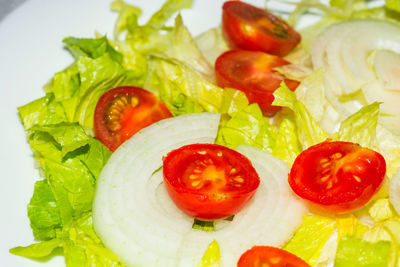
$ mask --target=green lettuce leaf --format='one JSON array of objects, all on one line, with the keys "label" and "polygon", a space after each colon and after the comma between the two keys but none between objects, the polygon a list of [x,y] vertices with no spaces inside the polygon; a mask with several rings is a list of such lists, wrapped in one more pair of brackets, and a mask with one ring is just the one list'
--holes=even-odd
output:
[{"label": "green lettuce leaf", "polygon": [[383,266],[388,266],[389,258],[390,254],[391,242],[385,241],[371,242],[365,241],[359,238],[353,237],[344,237],[339,240],[338,247],[335,260],[335,267],[360,266],[367,266],[371,267],[374,266],[378,267]]},{"label": "green lettuce leaf", "polygon": [[321,128],[310,114],[302,102],[298,100],[294,92],[289,90],[285,83],[282,83],[280,87],[274,92],[274,100],[273,105],[276,105],[286,107],[292,110],[294,115],[294,120],[296,125],[297,133],[302,149],[305,149],[311,146],[325,141],[328,137],[327,133]]},{"label": "green lettuce leaf", "polygon": [[63,123],[47,125],[39,126],[34,126],[28,130],[32,132],[37,132],[48,133],[61,148],[61,157],[64,157],[67,153],[75,150],[88,144],[90,137],[88,137],[83,129],[79,124],[75,123],[67,123],[63,122]]},{"label": "green lettuce leaf", "polygon": [[264,149],[271,152],[275,139],[275,134],[274,129],[270,126],[265,117],[263,117],[261,110],[257,104],[251,104],[240,111],[236,112],[227,122],[220,127],[217,140],[217,143],[222,144],[231,148],[235,148],[240,144],[244,144]]},{"label": "green lettuce leaf", "polygon": [[49,93],[44,97],[40,98],[18,108],[18,112],[21,120],[25,128],[28,129],[35,125],[39,125],[56,124],[67,120],[64,110],[63,106],[55,100],[54,94]]},{"label": "green lettuce leaf", "polygon": [[217,26],[216,28],[212,28],[201,34],[195,37],[195,41],[197,45],[210,65],[213,66],[217,58],[224,52],[230,49],[230,48],[223,35],[222,28]]},{"label": "green lettuce leaf", "polygon": [[111,252],[105,248],[101,241],[97,236],[93,229],[93,223],[91,213],[88,213],[83,216],[74,222],[73,227],[69,231],[69,238],[72,240],[74,245],[83,248],[87,266],[102,266],[106,267],[111,266],[123,266],[123,264],[119,262],[118,258]]},{"label": "green lettuce leaf", "polygon": [[[62,224],[57,204],[52,191],[47,181],[46,180],[36,181],[33,195],[28,206],[28,216],[31,223],[31,226],[35,239],[40,240],[48,240],[56,237],[56,229],[61,228]],[[39,248],[38,249],[39,255],[42,255]],[[31,251],[36,251],[34,247]],[[46,245],[42,248],[45,249]],[[28,257],[33,257],[32,255]]]},{"label": "green lettuce leaf", "polygon": [[174,115],[207,111],[212,112],[217,112],[221,105],[223,97],[223,89],[206,80],[203,76],[183,63],[175,59],[166,57],[162,55],[152,55],[150,60],[149,75],[144,87],[158,95]]},{"label": "green lettuce leaf", "polygon": [[341,123],[339,131],[337,137],[339,140],[357,143],[364,147],[372,148],[375,147],[376,141],[376,130],[378,122],[379,108],[380,103],[375,102],[375,103],[362,107],[359,111],[350,116]]},{"label": "green lettuce leaf", "polygon": [[96,59],[93,59],[85,57],[80,57],[76,62],[81,81],[79,90],[69,99],[62,102],[70,121],[78,121],[83,126],[89,128],[93,128],[93,124],[94,110],[98,100],[103,93],[111,89],[120,85],[134,85],[135,81],[130,77],[130,73],[124,69],[121,65],[111,59],[108,53]]},{"label": "green lettuce leaf", "polygon": [[332,235],[336,227],[336,222],[330,218],[319,216],[310,215],[306,215],[301,225],[294,235],[283,248],[284,249],[298,256],[313,266],[317,261],[326,242]]},{"label": "green lettuce leaf", "polygon": [[361,223],[353,214],[346,216],[337,218],[337,224],[338,238],[336,239],[340,240],[341,238],[346,236],[359,237],[361,238],[365,232],[369,231],[369,227]]},{"label": "green lettuce leaf", "polygon": [[[84,248],[84,243],[77,246],[72,238],[71,231],[76,227],[76,222],[81,218],[89,216],[92,206],[94,191],[95,181],[111,153],[102,143],[86,134],[83,128],[77,123],[63,123],[44,125],[36,125],[27,130],[29,143],[34,152],[34,156],[46,179],[36,182],[33,196],[28,206],[28,214],[35,239],[44,241],[55,240],[51,242],[37,243],[27,247],[16,248],[11,251],[20,255],[30,257],[42,257],[48,255],[55,247],[63,246],[67,266],[82,266],[83,262],[89,261],[90,256]],[[99,242],[98,246],[105,250],[101,254],[106,255],[106,249]],[[90,235],[95,236],[93,230]]]},{"label": "green lettuce leaf", "polygon": [[107,53],[108,53],[113,60],[121,64],[122,59],[122,55],[118,52],[109,44],[108,40],[105,36],[100,38],[95,39],[91,38],[79,38],[69,37],[64,39],[63,42],[66,46],[66,47],[76,59],[82,56],[89,57],[95,59],[102,56]]},{"label": "green lettuce leaf", "polygon": [[15,255],[22,256],[30,258],[42,258],[50,255],[56,248],[60,247],[62,243],[60,239],[55,238],[47,241],[41,241],[43,242],[33,244],[26,247],[17,247],[10,249],[10,253],[14,254]]},{"label": "green lettuce leaf", "polygon": [[290,117],[285,117],[280,124],[275,140],[275,143],[272,149],[272,154],[277,157],[284,161],[290,166],[292,165],[297,156],[301,151],[301,146],[298,139],[296,132],[296,127],[294,122]]},{"label": "green lettuce leaf", "polygon": [[191,7],[192,3],[192,0],[167,0],[162,7],[155,13],[153,15],[145,25],[139,25],[138,21],[141,11],[139,8],[129,5],[122,1],[118,0],[113,2],[112,7],[113,10],[119,12],[119,16],[115,27],[114,34],[116,41],[122,33],[126,33],[125,41],[130,44],[135,51],[140,51],[141,53],[156,52],[154,51],[162,52],[172,46],[172,39],[171,28],[165,26],[165,24],[170,17],[181,9]]},{"label": "green lettuce leaf", "polygon": [[392,207],[388,198],[381,198],[383,199],[379,199],[376,201],[369,207],[368,212],[372,219],[376,222],[380,222],[388,219],[393,217],[395,214],[395,212]]},{"label": "green lettuce leaf", "polygon": [[172,34],[173,34],[172,41],[172,46],[164,52],[165,54],[173,58],[183,62],[193,70],[197,71],[204,76],[207,80],[212,81],[214,80],[214,70],[210,64],[209,64],[192,37],[191,33],[189,31],[183,23],[182,18],[179,14],[175,20],[175,25]]},{"label": "green lettuce leaf", "polygon": [[201,260],[197,267],[219,267],[220,265],[220,259],[221,257],[220,252],[220,248],[218,242],[214,240],[214,241],[210,243]]},{"label": "green lettuce leaf", "polygon": [[400,2],[396,0],[386,0],[385,3],[386,1],[385,5],[387,9],[397,12],[400,12]]}]

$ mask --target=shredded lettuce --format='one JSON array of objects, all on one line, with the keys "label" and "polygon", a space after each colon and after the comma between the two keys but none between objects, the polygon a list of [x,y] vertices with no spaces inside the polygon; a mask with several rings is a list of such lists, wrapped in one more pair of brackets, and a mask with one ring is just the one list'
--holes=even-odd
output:
[{"label": "shredded lettuce", "polygon": [[360,266],[388,266],[388,259],[389,259],[391,243],[387,241],[370,242],[354,237],[344,237],[340,239],[335,260],[335,267]]},{"label": "shredded lettuce", "polygon": [[327,240],[332,236],[336,227],[336,221],[326,217],[312,215],[308,215],[304,217],[303,222],[292,238],[283,248],[284,249],[298,256],[313,266],[317,261]]},{"label": "shredded lettuce", "polygon": [[274,92],[275,101],[274,99],[273,105],[276,105],[290,108],[294,114],[295,123],[297,128],[297,133],[298,137],[303,149],[305,149],[313,145],[320,143],[324,141],[328,138],[328,134],[321,128],[310,114],[307,109],[302,102],[297,100],[295,93],[289,90],[285,83],[280,84],[282,85]]},{"label": "shredded lettuce", "polygon": [[394,211],[392,207],[388,198],[381,198],[383,199],[379,199],[372,204],[368,211],[372,219],[376,222],[378,222],[386,220],[394,216]]},{"label": "shredded lettuce", "polygon": [[215,239],[214,241],[210,243],[202,258],[200,264],[199,262],[198,267],[219,267],[220,265],[220,259],[221,257],[220,252],[220,248],[218,243]]},{"label": "shredded lettuce", "polygon": [[294,122],[291,118],[287,116],[282,121],[279,126],[279,127],[272,150],[272,154],[286,162],[290,167],[299,153],[302,151],[301,146],[296,133],[296,126]]},{"label": "shredded lettuce", "polygon": [[[143,86],[148,76],[148,53],[164,52],[170,48],[176,38],[176,42],[187,40],[179,49],[186,48],[188,52],[180,60],[193,60],[193,66],[200,61],[201,55],[190,35],[178,16],[176,28],[165,27],[166,21],[179,10],[191,6],[192,0],[168,0],[150,19],[143,27],[137,23],[141,13],[140,9],[120,1],[113,2],[112,8],[120,13],[115,29],[116,40],[111,41],[105,36],[97,38],[79,38],[69,37],[64,39],[65,46],[71,53],[75,60],[69,67],[57,73],[45,87],[46,96],[18,108],[19,116],[26,130],[29,143],[43,179],[36,182],[34,192],[28,207],[28,214],[34,237],[39,242],[25,247],[15,247],[9,251],[17,255],[33,258],[42,258],[52,256],[60,247],[68,267],[89,266],[122,266],[117,257],[105,248],[93,230],[91,212],[96,180],[111,153],[102,143],[93,137],[93,121],[94,109],[99,98],[106,91],[121,85]],[[203,77],[199,76],[199,84],[203,82]],[[210,83],[209,88],[218,88]],[[210,103],[213,92],[209,92]],[[123,40],[117,39],[125,34]],[[209,66],[204,58],[205,66]],[[221,88],[215,89],[222,92]]]}]

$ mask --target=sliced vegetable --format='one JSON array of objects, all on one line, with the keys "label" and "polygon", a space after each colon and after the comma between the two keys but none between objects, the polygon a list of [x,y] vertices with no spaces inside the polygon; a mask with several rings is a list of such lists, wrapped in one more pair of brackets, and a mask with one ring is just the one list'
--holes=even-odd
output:
[{"label": "sliced vegetable", "polygon": [[239,153],[223,146],[212,144],[191,144],[169,152],[163,160],[163,168],[164,182],[167,190],[171,198],[178,207],[187,214],[193,217],[210,220],[230,217],[242,209],[253,197],[260,182],[258,175],[248,159]]},{"label": "sliced vegetable", "polygon": [[103,170],[98,181],[93,208],[94,226],[97,233],[106,246],[112,251],[126,264],[136,266],[196,266],[200,261],[205,249],[213,240],[217,240],[220,247],[222,266],[234,266],[242,252],[256,243],[267,242],[276,246],[282,245],[293,233],[300,224],[306,210],[302,202],[295,197],[285,181],[289,168],[285,163],[262,151],[251,147],[240,148],[240,152],[251,160],[262,181],[252,201],[246,207],[236,214],[233,220],[215,224],[215,231],[209,232],[192,229],[193,219],[177,208],[170,198],[163,183],[162,172],[158,170],[162,164],[162,157],[172,150],[191,143],[212,143],[216,137],[220,115],[211,113],[201,113],[180,116],[163,120],[141,130],[116,150]]},{"label": "sliced vegetable", "polygon": [[289,267],[311,267],[307,263],[300,258],[293,254],[284,250],[275,247],[267,246],[255,246],[243,253],[238,262],[237,267],[261,267],[265,266],[276,267],[280,267],[284,266]]},{"label": "sliced vegetable", "polygon": [[[400,100],[400,85],[397,73],[400,60],[400,31],[398,25],[382,20],[365,20],[351,20],[335,24],[322,32],[313,42],[311,50],[313,64],[315,69],[323,68],[324,72],[326,95],[331,103],[343,117],[358,110],[361,105],[370,104],[376,101],[382,102],[381,109],[382,115],[379,119],[380,123],[395,133],[400,134],[399,123],[400,113],[396,105]],[[361,97],[350,96],[361,93]],[[347,40],[355,40],[350,44]]]},{"label": "sliced vegetable", "polygon": [[296,159],[289,175],[289,184],[296,194],[305,199],[309,200],[312,205],[325,211],[336,213],[347,213],[358,209],[366,204],[380,187],[385,177],[386,169],[386,164],[384,158],[378,153],[374,151],[349,142],[333,142],[328,141],[315,145],[302,152]]},{"label": "sliced vegetable", "polygon": [[304,150],[311,146],[319,143],[325,141],[328,137],[327,133],[323,130],[310,114],[307,109],[302,102],[297,99],[296,94],[287,87],[285,83],[280,84],[282,85],[274,92],[275,101],[274,99],[273,105],[276,105],[290,108],[294,113],[294,119],[296,126],[296,131],[298,139],[301,145],[303,150]]},{"label": "sliced vegetable", "polygon": [[261,51],[280,56],[284,56],[290,52],[300,42],[301,38],[299,34],[291,27],[286,22],[267,11],[240,1],[228,1],[223,4],[222,27],[226,37],[232,46],[244,49]]},{"label": "sliced vegetable", "polygon": [[218,57],[215,63],[215,71],[218,85],[222,87],[227,87],[239,89],[245,93],[250,103],[258,103],[264,115],[271,116],[279,110],[279,107],[271,106],[274,99],[273,93],[280,85],[283,80],[293,92],[299,84],[299,82],[287,79],[274,70],[275,67],[282,66],[290,63],[281,58],[263,52],[242,50],[231,50],[224,53]]},{"label": "sliced vegetable", "polygon": [[141,129],[155,122],[172,116],[166,106],[151,93],[141,88],[130,86],[118,87],[108,91],[101,96],[96,106],[94,117],[94,129],[96,137],[112,151],[113,151],[125,141]]}]

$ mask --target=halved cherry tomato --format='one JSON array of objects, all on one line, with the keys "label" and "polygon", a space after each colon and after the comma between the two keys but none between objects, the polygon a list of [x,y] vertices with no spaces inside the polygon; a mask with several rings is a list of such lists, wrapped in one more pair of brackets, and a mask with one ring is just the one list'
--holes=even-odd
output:
[{"label": "halved cherry tomato", "polygon": [[96,106],[94,116],[94,126],[95,136],[106,146],[113,152],[125,141],[141,129],[150,125],[153,123],[166,118],[172,117],[172,115],[165,105],[151,93],[141,88],[130,86],[122,86],[110,90],[104,93],[100,98]]},{"label": "halved cherry tomato", "polygon": [[180,209],[190,216],[201,219],[210,220],[229,217],[235,214],[247,204],[255,193],[260,181],[257,173],[248,159],[240,153],[223,146],[212,144],[191,144],[172,151],[163,159],[163,172],[166,188],[171,198]]},{"label": "halved cherry tomato", "polygon": [[328,141],[312,146],[301,153],[296,159],[291,169],[289,176],[289,183],[294,192],[302,198],[310,201],[316,208],[333,213],[345,213],[354,211],[367,204],[374,194],[380,187],[384,179],[386,171],[386,164],[382,155],[370,149],[364,148],[355,143],[338,141],[334,142]]},{"label": "halved cherry tomato", "polygon": [[237,266],[240,267],[262,267],[266,266],[273,267],[309,267],[311,266],[300,258],[293,254],[284,250],[275,247],[267,246],[255,246],[248,250],[240,257]]},{"label": "halved cherry tomato", "polygon": [[278,56],[284,56],[299,44],[301,40],[301,36],[291,27],[287,23],[266,10],[261,9],[240,1],[228,1],[223,4],[222,25],[223,31],[227,40],[234,47],[251,50],[263,51]]},{"label": "halved cherry tomato", "polygon": [[274,99],[273,93],[280,85],[283,80],[292,92],[297,88],[299,82],[284,78],[284,76],[273,70],[273,68],[289,64],[289,62],[279,57],[262,52],[243,50],[231,50],[224,53],[218,57],[215,63],[215,70],[218,86],[225,87],[235,88],[244,92],[251,103],[258,103],[264,115],[270,116],[276,113],[281,107],[271,105]]}]

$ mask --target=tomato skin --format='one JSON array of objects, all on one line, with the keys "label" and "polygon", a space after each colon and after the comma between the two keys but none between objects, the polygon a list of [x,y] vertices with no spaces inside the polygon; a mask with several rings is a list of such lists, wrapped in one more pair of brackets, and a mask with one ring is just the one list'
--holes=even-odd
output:
[{"label": "tomato skin", "polygon": [[282,57],[289,53],[292,50],[301,42],[301,36],[291,27],[287,23],[266,10],[261,9],[240,1],[228,1],[223,4],[222,24],[222,28],[226,38],[233,47],[250,50],[262,51]]},{"label": "tomato skin", "polygon": [[307,263],[300,258],[293,254],[284,250],[275,247],[267,246],[253,246],[252,248],[243,253],[238,262],[236,267],[261,267],[265,266],[276,267],[311,267]]},{"label": "tomato skin", "polygon": [[[172,115],[166,106],[150,92],[138,87],[130,86],[120,86],[112,89],[106,92],[100,97],[95,109],[94,116],[94,127],[95,135],[109,150],[114,151],[125,141],[141,129],[150,125],[153,123],[166,118],[172,117]],[[126,99],[134,99],[136,102],[131,105],[118,105],[118,99],[118,98],[125,101],[119,103],[126,103]],[[118,119],[115,120],[111,119],[116,117],[114,110],[117,110],[119,115]],[[110,129],[110,124],[116,125],[117,130]],[[112,104],[116,106],[113,110]],[[135,107],[132,105],[136,103]]]},{"label": "tomato skin", "polygon": [[293,191],[302,198],[307,200],[316,208],[326,212],[340,214],[354,211],[362,207],[367,204],[374,194],[378,191],[384,180],[386,171],[386,165],[385,160],[381,154],[370,149],[364,148],[355,143],[338,141],[334,142],[327,141],[316,145],[312,146],[301,153],[296,159],[290,172],[288,181]]},{"label": "tomato skin", "polygon": [[215,70],[217,83],[220,87],[225,88],[230,87],[243,91],[246,95],[250,103],[257,103],[265,116],[273,116],[281,107],[271,105],[274,99],[273,92],[279,88],[281,83],[285,82],[288,87],[293,91],[297,88],[299,82],[288,79],[272,69],[291,63],[279,57],[261,52],[235,49],[227,51],[218,57],[215,63]]},{"label": "tomato skin", "polygon": [[232,216],[242,209],[253,197],[260,182],[259,176],[247,158],[241,154],[226,147],[214,144],[193,144],[179,148],[168,153],[163,160],[163,171],[164,181],[167,191],[174,202],[182,211],[192,217],[206,220],[210,220],[226,218]]}]

